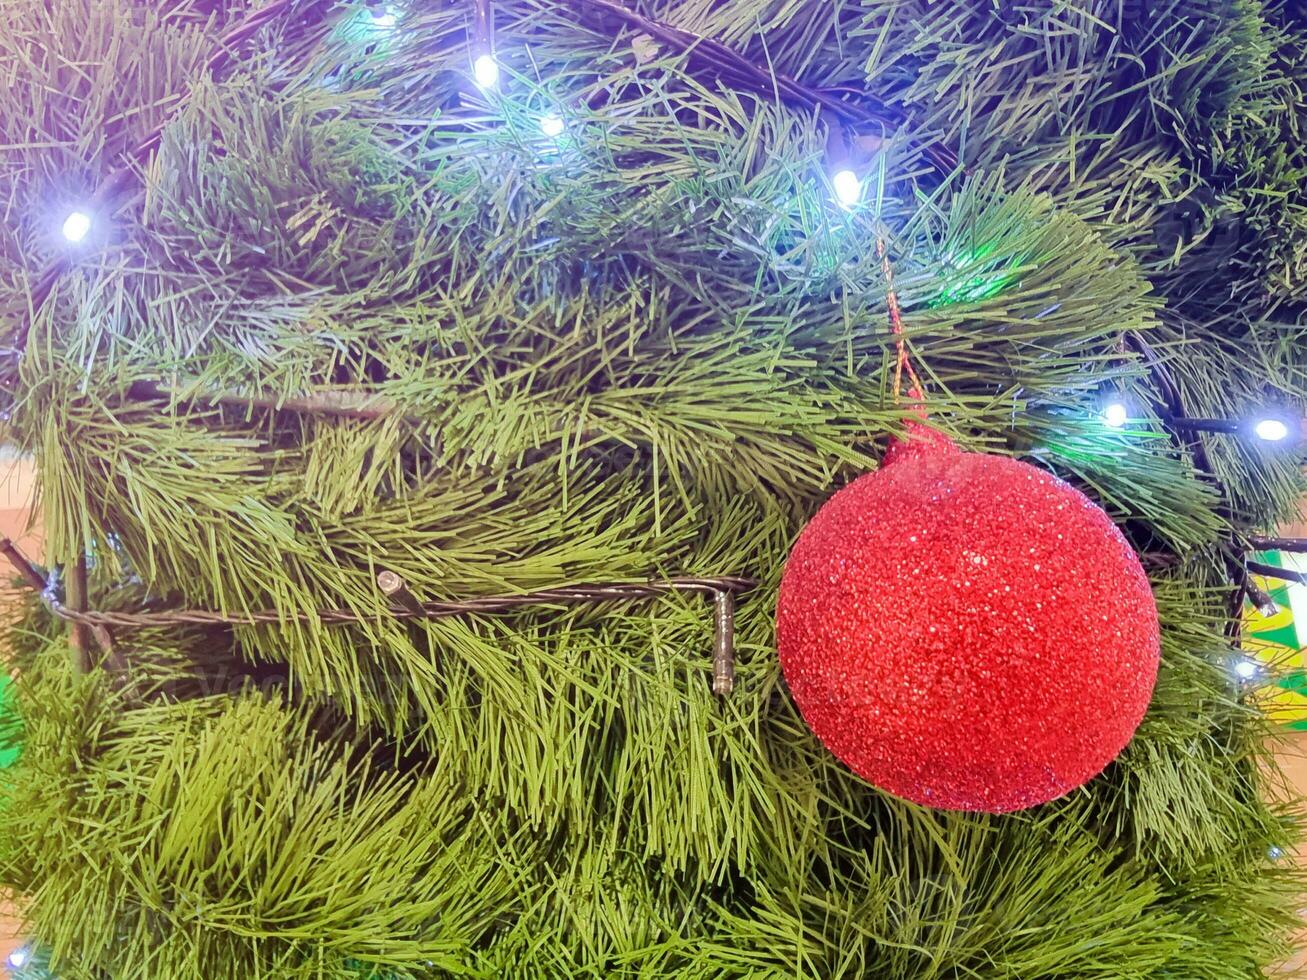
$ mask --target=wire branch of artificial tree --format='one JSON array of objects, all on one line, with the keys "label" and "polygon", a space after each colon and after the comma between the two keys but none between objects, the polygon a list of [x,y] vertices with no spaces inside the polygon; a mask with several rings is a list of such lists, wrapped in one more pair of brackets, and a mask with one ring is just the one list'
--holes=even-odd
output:
[{"label": "wire branch of artificial tree", "polygon": [[[627,601],[675,591],[697,592],[712,596],[713,603],[714,642],[712,691],[722,697],[733,692],[735,677],[735,596],[756,586],[755,580],[736,577],[676,579],[643,583],[593,586],[574,586],[517,596],[492,597],[484,600],[471,600],[479,607],[473,611],[485,613],[505,612],[528,605],[569,604],[577,602],[599,602],[621,599]],[[440,618],[468,611],[467,604],[424,603],[413,595],[403,578],[391,570],[383,570],[377,576],[377,587],[390,603],[390,613],[401,618]]]},{"label": "wire branch of artificial tree", "polygon": [[[494,615],[526,608],[638,600],[678,592],[695,592],[713,596],[721,592],[740,593],[754,588],[757,582],[743,577],[728,576],[711,578],[681,578],[633,583],[604,583],[568,585],[526,593],[478,597],[461,600],[436,600],[419,602],[416,607],[401,603],[387,605],[383,611],[397,619],[437,619],[477,614]],[[270,609],[239,613],[194,609],[170,609],[136,612],[76,610],[60,605],[55,610],[61,618],[79,624],[122,630],[177,626],[217,627],[273,625],[289,622],[346,625],[371,619],[373,614],[345,608],[331,608],[289,611]]]},{"label": "wire branch of artificial tree", "polygon": [[727,696],[733,691],[735,680],[734,635],[735,595],[733,591],[722,589],[714,592],[714,616],[715,638],[713,662],[713,692],[720,696]]},{"label": "wire branch of artificial tree", "polygon": [[1259,562],[1249,561],[1245,564],[1250,573],[1269,578],[1301,584],[1307,584],[1307,573]]},{"label": "wire branch of artificial tree", "polygon": [[0,552],[15,568],[28,586],[39,593],[43,593],[47,589],[48,578],[47,574],[25,556],[8,537],[0,538]]},{"label": "wire branch of artificial tree", "polygon": [[[0,552],[18,572],[25,584],[37,592],[55,614],[66,620],[72,618],[77,610],[68,610],[56,599],[54,581],[49,574],[27,558],[8,537],[0,539]],[[125,670],[126,664],[117,650],[108,629],[92,625],[76,624],[70,639],[75,669],[83,673],[93,665],[89,651],[91,640],[98,647],[102,655],[115,669]],[[86,591],[86,569],[84,563],[78,563],[69,574],[69,601],[76,603]]]},{"label": "wire branch of artificial tree", "polygon": [[[84,553],[65,570],[66,607],[51,606],[56,612],[71,622],[71,629],[69,639],[74,670],[79,674],[89,673],[93,665],[90,649],[92,642],[90,626],[76,618],[87,609],[89,588],[87,564]],[[59,609],[63,609],[70,615],[64,616]]]},{"label": "wire branch of artificial tree", "polygon": [[[877,101],[877,108],[867,106],[874,99],[868,92],[858,92],[859,99],[851,101],[841,97],[850,91],[847,87],[830,89],[808,86],[785,74],[752,62],[722,42],[651,18],[614,0],[565,0],[566,4],[584,15],[607,14],[619,19],[631,27],[687,55],[691,62],[712,71],[729,85],[804,108],[830,112],[845,123],[876,127],[876,135],[898,128],[904,121],[904,115]],[[959,158],[951,149],[938,144],[926,144],[921,148],[935,167],[946,175],[960,168]]]},{"label": "wire branch of artificial tree", "polygon": [[1269,537],[1253,536],[1248,539],[1248,544],[1252,550],[1265,551],[1281,551],[1293,553],[1307,553],[1307,538],[1277,537]]},{"label": "wire branch of artificial tree", "polygon": [[[1263,615],[1274,615],[1278,608],[1270,594],[1261,588],[1252,580],[1248,565],[1241,563],[1235,563],[1230,566],[1230,573],[1236,584],[1234,595],[1239,600],[1244,594]],[[1239,612],[1242,602],[1231,602],[1231,614],[1232,624],[1227,626],[1227,630],[1231,636],[1237,636],[1239,631]]]},{"label": "wire branch of artificial tree", "polygon": [[1153,408],[1175,443],[1191,452],[1197,469],[1221,494],[1222,513],[1228,517],[1228,497],[1212,466],[1201,438],[1193,432],[1187,432],[1184,423],[1189,420],[1180,390],[1159,354],[1135,331],[1126,331],[1123,337],[1125,345],[1140,355],[1148,369],[1153,385],[1161,397],[1153,399]]},{"label": "wire branch of artificial tree", "polygon": [[321,391],[311,395],[284,397],[263,396],[216,389],[195,385],[167,386],[154,382],[142,380],[131,383],[127,391],[128,399],[142,402],[155,401],[188,402],[247,410],[284,411],[300,414],[325,415],[364,420],[374,420],[401,416],[415,425],[421,422],[417,417],[403,414],[397,403],[384,396],[363,391],[341,390]]},{"label": "wire branch of artificial tree", "polygon": [[[734,680],[734,595],[752,590],[758,583],[753,579],[739,576],[687,577],[659,580],[568,585],[526,593],[477,597],[468,599],[421,601],[413,596],[401,576],[384,569],[376,578],[385,613],[399,620],[432,620],[471,615],[498,615],[529,609],[644,600],[674,593],[699,593],[713,598],[715,636],[713,666],[713,689],[718,695],[730,694]],[[271,609],[240,613],[195,609],[165,609],[130,612],[89,610],[81,598],[66,605],[53,596],[39,570],[9,539],[0,539],[0,550],[30,587],[40,592],[56,616],[74,625],[74,644],[79,636],[93,638],[110,664],[125,671],[127,665],[113,643],[113,631],[130,631],[150,628],[282,625],[289,622],[344,626],[372,619],[375,613],[339,608],[287,611]],[[83,648],[79,664],[90,667],[89,657]]]}]

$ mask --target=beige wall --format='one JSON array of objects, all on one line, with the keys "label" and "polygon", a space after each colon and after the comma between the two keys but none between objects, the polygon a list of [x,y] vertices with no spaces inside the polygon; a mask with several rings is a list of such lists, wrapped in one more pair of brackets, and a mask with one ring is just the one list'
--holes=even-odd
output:
[{"label": "beige wall", "polygon": [[19,936],[20,925],[16,918],[5,909],[0,909],[0,932],[0,961],[7,961],[8,956],[22,943]]},{"label": "beige wall", "polygon": [[[1307,795],[1307,732],[1296,732],[1287,734],[1278,755],[1288,781],[1299,794]],[[1277,976],[1302,980],[1307,977],[1307,896],[1304,896],[1304,907],[1298,911],[1305,923],[1297,945],[1299,951]],[[1296,857],[1300,867],[1307,867],[1307,840],[1302,840],[1297,848]]]},{"label": "beige wall", "polygon": [[[0,535],[15,540],[26,554],[33,555],[39,554],[39,536],[29,530],[29,509],[33,487],[33,474],[31,465],[0,452]],[[11,909],[0,904],[0,962],[4,962],[12,951],[20,944],[20,925]],[[7,579],[10,575],[7,569],[0,569],[0,576]]]}]

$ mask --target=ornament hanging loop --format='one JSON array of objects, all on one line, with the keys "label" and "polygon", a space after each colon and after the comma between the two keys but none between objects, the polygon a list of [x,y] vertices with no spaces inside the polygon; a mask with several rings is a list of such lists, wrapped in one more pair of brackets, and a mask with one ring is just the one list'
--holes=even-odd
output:
[{"label": "ornament hanging loop", "polygon": [[908,352],[899,301],[894,283],[893,269],[889,259],[884,232],[877,234],[876,251],[886,283],[886,299],[891,329],[895,338],[896,360],[894,378],[894,396],[896,404],[902,401],[903,376],[906,372],[912,386],[908,394],[915,402],[923,399],[923,389]]}]

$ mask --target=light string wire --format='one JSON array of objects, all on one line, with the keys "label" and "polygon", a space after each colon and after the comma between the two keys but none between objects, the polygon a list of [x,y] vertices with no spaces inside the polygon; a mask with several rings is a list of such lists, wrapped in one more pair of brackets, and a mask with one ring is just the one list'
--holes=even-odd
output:
[{"label": "light string wire", "polygon": [[[1201,434],[1185,423],[1190,421],[1181,392],[1161,356],[1135,331],[1124,331],[1121,338],[1122,348],[1138,355],[1149,374],[1155,394],[1151,398],[1153,411],[1177,447],[1188,453],[1200,475],[1221,498],[1217,513],[1228,523],[1233,523],[1234,516],[1230,506],[1230,493],[1218,475],[1203,444]],[[1294,539],[1245,538],[1233,530],[1218,543],[1218,554],[1234,585],[1229,604],[1225,635],[1235,647],[1239,647],[1242,630],[1240,612],[1244,596],[1265,616],[1275,615],[1277,607],[1272,597],[1253,581],[1252,573],[1293,581],[1296,574],[1264,564],[1248,562],[1249,551],[1266,550],[1263,544],[1276,540],[1298,541]],[[1301,550],[1307,551],[1307,542],[1302,542]]]},{"label": "light string wire", "polygon": [[[713,599],[714,646],[712,664],[713,692],[722,696],[732,693],[735,669],[734,615],[737,595],[755,589],[757,581],[743,576],[689,577],[647,581],[574,584],[522,593],[475,597],[458,600],[421,600],[412,595],[406,582],[395,572],[383,569],[376,577],[381,609],[396,620],[433,620],[470,615],[501,615],[524,609],[639,601],[677,593],[705,595]],[[88,632],[115,673],[126,671],[128,665],[115,644],[114,632],[170,627],[227,628],[242,626],[284,626],[288,623],[332,625],[350,625],[371,620],[373,614],[345,608],[323,608],[291,611],[268,609],[242,613],[226,613],[203,609],[181,608],[146,611],[99,611],[69,607],[59,600],[54,578],[37,567],[9,538],[0,538],[0,552],[57,617]]]}]

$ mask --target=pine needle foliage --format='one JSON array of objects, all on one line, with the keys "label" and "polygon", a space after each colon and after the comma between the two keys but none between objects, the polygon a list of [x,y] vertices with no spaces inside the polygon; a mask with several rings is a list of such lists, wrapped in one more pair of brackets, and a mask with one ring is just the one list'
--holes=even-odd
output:
[{"label": "pine needle foliage", "polygon": [[[27,344],[8,390],[10,438],[37,458],[48,561],[66,566],[88,553],[96,608],[277,609],[278,625],[119,636],[128,672],[73,673],[60,629],[38,610],[9,641],[20,666],[23,756],[0,788],[0,884],[21,896],[54,970],[67,978],[410,977],[1230,978],[1254,975],[1281,955],[1299,882],[1267,855],[1293,836],[1293,809],[1273,803],[1261,713],[1232,677],[1227,543],[1292,515],[1304,485],[1293,459],[1230,439],[1205,440],[1212,477],[1149,416],[1156,382],[1121,342],[1125,330],[1147,337],[1195,416],[1238,415],[1268,399],[1307,396],[1302,280],[1302,21],[1288,3],[1218,0],[935,3],[927,0],[644,0],[632,6],[811,85],[873,99],[897,125],[854,139],[873,177],[864,205],[846,212],[830,202],[827,117],[727,86],[687,54],[565,0],[502,0],[494,5],[502,88],[482,94],[468,80],[469,6],[397,3],[397,25],[379,29],[362,5],[306,0],[269,25],[221,72],[204,68],[215,40],[248,10],[242,3],[1,0],[0,329]],[[932,420],[968,448],[1017,455],[1072,481],[1101,503],[1148,558],[1165,634],[1159,689],[1138,737],[1103,777],[1061,801],[1003,818],[925,811],[877,793],[835,762],[805,728],[780,679],[772,631],[775,591],[791,541],[829,493],[876,463],[908,413],[896,401],[878,234],[885,237]],[[737,690],[711,695],[711,609],[696,594],[407,624],[389,617],[374,577],[395,570],[425,599],[458,599],[577,583],[725,574],[758,578],[737,612]],[[141,138],[165,122],[158,149],[39,308],[31,300],[63,219]],[[1128,391],[1144,421],[1121,434],[1104,429],[1095,409],[1106,385]],[[392,407],[379,419],[297,410],[294,400],[355,398]],[[357,613],[350,627],[298,617],[324,607]],[[964,166],[942,174],[924,148],[953,147]],[[544,113],[564,117],[561,137],[540,132]]]}]

